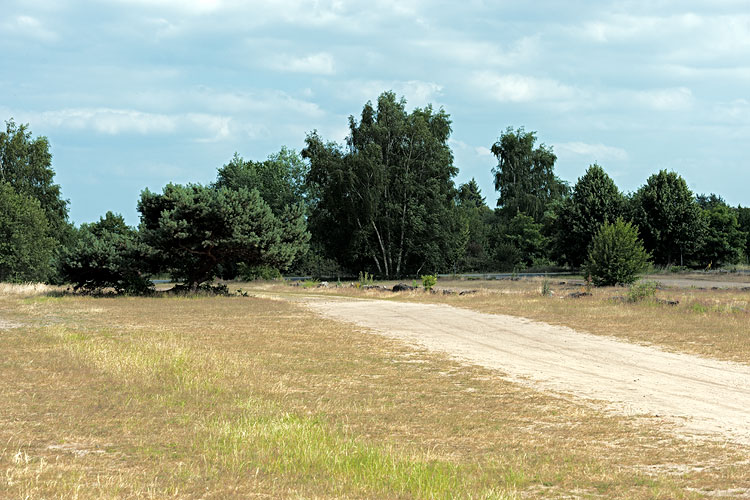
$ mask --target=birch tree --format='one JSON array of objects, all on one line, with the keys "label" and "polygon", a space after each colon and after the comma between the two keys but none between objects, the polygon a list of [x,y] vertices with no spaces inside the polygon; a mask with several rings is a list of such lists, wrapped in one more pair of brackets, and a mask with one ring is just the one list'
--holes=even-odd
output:
[{"label": "birch tree", "polygon": [[324,141],[316,132],[309,134],[302,155],[311,162],[307,182],[312,208],[310,218],[311,232],[328,254],[353,271],[370,269],[383,277],[392,277],[436,271],[447,266],[452,247],[461,243],[461,238],[452,233],[451,214],[455,212],[455,196],[453,154],[447,143],[451,132],[451,122],[445,110],[435,111],[430,105],[407,112],[405,99],[398,100],[392,91],[380,95],[375,106],[370,101],[365,105],[359,119],[349,117],[349,134],[344,145]]}]

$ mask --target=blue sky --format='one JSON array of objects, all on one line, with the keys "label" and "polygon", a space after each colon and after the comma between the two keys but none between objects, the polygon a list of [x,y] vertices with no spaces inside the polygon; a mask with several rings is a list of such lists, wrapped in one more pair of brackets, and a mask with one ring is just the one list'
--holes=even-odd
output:
[{"label": "blue sky", "polygon": [[0,118],[29,124],[34,135],[46,135],[51,142],[56,179],[70,203],[70,216],[77,223],[94,221],[108,210],[122,213],[130,224],[138,224],[136,203],[142,189],[160,190],[167,182],[210,182],[235,151],[248,159],[263,159],[284,145],[300,150],[307,132],[317,129],[324,139],[343,141],[347,131],[347,116],[360,114],[363,104],[390,88],[414,106],[443,106],[453,119],[452,145],[461,183],[475,176],[491,206],[496,201],[490,170],[496,162],[488,150],[507,125],[537,131],[540,141],[552,146],[558,156],[557,174],[572,183],[596,160],[624,191],[634,191],[659,169],[677,170],[695,193],[719,193],[731,204],[750,205],[750,9],[747,0],[684,1],[456,2],[407,0],[331,1],[139,0],[83,1],[4,0],[0,25]]}]

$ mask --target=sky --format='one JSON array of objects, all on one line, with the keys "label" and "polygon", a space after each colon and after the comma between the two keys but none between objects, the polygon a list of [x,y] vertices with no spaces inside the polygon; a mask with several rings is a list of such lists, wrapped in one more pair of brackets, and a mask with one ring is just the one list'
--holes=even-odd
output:
[{"label": "sky", "polygon": [[0,33],[0,119],[28,123],[33,135],[49,138],[55,173],[75,223],[93,222],[109,210],[122,214],[130,225],[138,225],[137,199],[144,188],[159,192],[168,183],[212,183],[218,169],[238,153],[246,159],[262,160],[285,145],[299,151],[307,134],[315,129],[325,140],[345,141],[349,115],[360,115],[363,105],[388,89],[405,98],[409,109],[429,105],[445,109],[452,119],[451,145],[459,171],[457,184],[476,178],[490,207],[496,203],[492,171],[497,162],[489,149],[507,127],[524,127],[557,153],[556,174],[573,185],[594,161],[603,167],[625,193],[635,191],[660,169],[677,171],[695,193],[717,193],[732,205],[750,206],[750,4],[747,0],[681,1],[550,1],[292,0],[245,1],[233,0],[3,0]]}]

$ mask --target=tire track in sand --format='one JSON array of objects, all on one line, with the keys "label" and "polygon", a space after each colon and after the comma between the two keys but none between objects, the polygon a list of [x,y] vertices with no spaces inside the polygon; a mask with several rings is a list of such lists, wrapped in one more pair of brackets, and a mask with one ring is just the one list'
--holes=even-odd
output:
[{"label": "tire track in sand", "polygon": [[443,352],[459,360],[502,371],[512,380],[534,387],[607,402],[610,408],[627,415],[643,414],[664,417],[673,422],[680,433],[726,439],[750,446],[750,366],[666,351],[600,336],[577,332],[571,329],[512,316],[481,313],[449,306],[360,299],[309,298],[305,301],[312,310],[327,318],[350,323],[436,351]]}]

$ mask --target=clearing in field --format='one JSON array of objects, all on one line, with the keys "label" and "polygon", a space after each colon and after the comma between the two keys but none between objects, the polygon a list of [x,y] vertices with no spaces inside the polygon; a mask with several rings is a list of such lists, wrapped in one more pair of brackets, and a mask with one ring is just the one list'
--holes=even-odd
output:
[{"label": "clearing in field", "polygon": [[[612,414],[592,403],[510,381],[494,370],[460,363],[442,355],[316,315],[300,302],[252,297],[218,297],[100,298],[56,295],[41,291],[0,297],[0,317],[12,327],[1,331],[0,388],[0,497],[154,498],[301,497],[445,498],[601,497],[610,498],[696,498],[714,494],[737,498],[749,495],[750,481],[747,449],[740,444],[683,438],[665,428],[660,418]],[[495,300],[488,294],[473,298],[480,304]],[[423,301],[429,297],[415,296],[406,300]],[[653,307],[654,318],[663,311]]]}]

